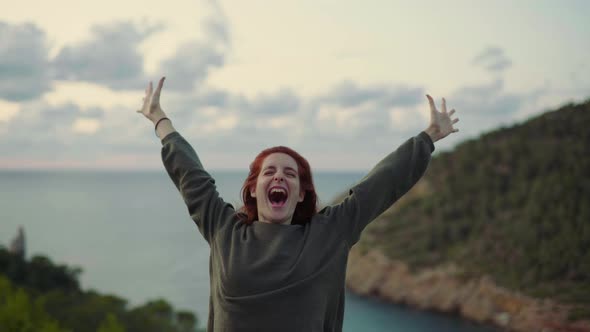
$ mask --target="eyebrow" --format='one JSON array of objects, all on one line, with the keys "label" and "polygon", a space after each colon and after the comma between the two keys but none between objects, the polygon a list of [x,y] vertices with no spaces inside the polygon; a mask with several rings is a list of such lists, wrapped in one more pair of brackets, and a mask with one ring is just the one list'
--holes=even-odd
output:
[{"label": "eyebrow", "polygon": [[[284,168],[287,170],[288,170],[292,171],[296,173],[298,173],[297,170],[291,167],[288,166]],[[268,166],[262,169],[264,170],[262,171],[270,169],[276,170],[276,167],[274,166]]]}]

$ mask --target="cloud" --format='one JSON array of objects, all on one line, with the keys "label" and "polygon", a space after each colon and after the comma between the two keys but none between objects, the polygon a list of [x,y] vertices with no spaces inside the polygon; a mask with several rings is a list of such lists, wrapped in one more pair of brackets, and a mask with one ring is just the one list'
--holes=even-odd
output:
[{"label": "cloud", "polygon": [[[0,98],[10,101],[23,101],[37,98],[50,89],[52,80],[58,80],[76,82],[88,82],[104,86],[114,90],[143,90],[146,81],[150,81],[144,70],[144,58],[139,49],[140,44],[155,33],[164,29],[164,24],[135,24],[129,21],[119,21],[111,23],[91,26],[91,38],[83,42],[64,46],[52,60],[48,59],[48,51],[45,33],[33,24],[10,25],[0,22]],[[212,0],[213,15],[205,19],[202,25],[206,35],[203,41],[189,41],[181,44],[173,55],[161,61],[156,71],[176,78],[167,85],[167,90],[189,92],[205,80],[212,69],[223,66],[230,43],[229,25],[220,6]]]},{"label": "cloud", "polygon": [[[215,155],[224,160],[230,155],[244,155],[244,151],[258,151],[272,145],[287,145],[314,155],[325,153],[355,155],[363,159],[376,157],[389,151],[427,126],[428,120],[424,87],[401,84],[379,84],[363,85],[353,81],[343,81],[316,95],[304,98],[295,91],[285,88],[251,97],[208,86],[204,83],[211,70],[223,66],[226,52],[230,45],[229,26],[219,11],[204,22],[206,36],[203,41],[190,41],[181,45],[173,55],[160,63],[160,71],[176,78],[166,82],[163,94],[163,104],[178,130],[190,140],[197,140],[195,147],[200,154]],[[83,160],[123,160],[131,164],[136,160],[159,165],[159,155],[154,153],[154,143],[160,140],[154,136],[153,125],[133,111],[121,106],[82,108],[76,104],[66,103],[51,106],[39,101],[21,104],[21,109],[3,128],[7,157],[65,158]],[[141,29],[127,21],[109,25],[93,27],[93,38],[80,44],[63,48],[54,61],[56,78],[92,82],[116,89],[144,88],[143,58],[138,51],[138,45],[161,27]],[[502,78],[488,82],[460,87],[447,98],[450,107],[456,108],[460,119],[461,139],[505,122],[511,122],[518,110],[531,98],[530,94],[512,94],[505,91]],[[502,50],[490,47],[475,58],[474,63],[485,66],[491,71],[501,71],[508,66]],[[45,34],[29,27],[38,38],[36,63],[43,63],[47,49],[42,47]],[[438,149],[453,145],[454,138],[438,144]]]},{"label": "cloud", "polygon": [[203,22],[201,26],[204,31],[205,36],[203,41],[195,40],[187,42],[179,46],[174,55],[161,61],[159,67],[158,72],[162,73],[175,79],[168,84],[168,89],[185,92],[191,91],[197,86],[201,87],[202,83],[206,80],[211,70],[222,67],[225,63],[226,55],[230,47],[230,31],[228,21],[220,5],[215,1],[208,1],[213,10],[213,14],[206,18]]},{"label": "cloud", "polygon": [[95,119],[99,120],[104,118],[105,114],[103,109],[96,107],[92,107],[84,111],[84,116],[88,118]]},{"label": "cloud", "polygon": [[376,85],[360,86],[354,82],[350,81],[344,81],[323,95],[317,98],[317,102],[321,104],[327,103],[331,103],[343,106],[357,106],[368,101],[375,103],[378,107],[386,108],[396,106],[410,106],[422,101],[424,97],[424,89],[420,87],[418,88],[413,88],[402,85],[395,86],[380,84],[382,85]]},{"label": "cloud", "polygon": [[483,67],[490,72],[501,72],[509,68],[512,64],[511,60],[506,56],[501,48],[497,47],[488,47],[481,52],[473,59],[472,63],[479,66]]},{"label": "cloud", "polygon": [[144,60],[138,49],[139,44],[147,37],[161,29],[163,25],[154,25],[141,28],[130,22],[117,22],[106,25],[96,25],[91,28],[92,36],[90,40],[75,45],[62,48],[52,63],[56,79],[75,81],[86,81],[105,85],[113,89],[142,89],[141,85],[146,81],[143,69]]},{"label": "cloud", "polygon": [[[293,91],[285,89],[249,98],[223,90],[207,88],[188,94],[167,94],[165,107],[175,126],[194,146],[200,156],[211,156],[207,163],[215,168],[239,168],[242,161],[266,147],[277,145],[287,145],[321,160],[324,168],[330,164],[328,155],[342,160],[330,167],[355,168],[372,165],[407,139],[423,130],[428,124],[428,107],[422,95],[423,87],[364,86],[350,82],[343,82],[324,93],[304,98]],[[94,108],[82,109],[74,104],[47,105],[40,102],[23,103],[21,111],[3,126],[8,131],[2,138],[4,155],[7,160],[17,158],[58,159],[103,162],[119,160],[127,166],[137,162],[146,167],[155,168],[161,166],[158,151],[159,140],[154,134],[152,124],[132,110],[116,106],[108,109]],[[469,137],[504,123],[512,123],[520,110],[540,94],[536,93],[515,94],[505,91],[503,79],[495,79],[488,82],[460,87],[447,97],[448,107],[457,109],[459,134],[437,143],[437,150],[444,150]],[[233,165],[226,162],[233,159],[229,156],[240,156]]]},{"label": "cloud", "polygon": [[4,122],[8,122],[9,121],[15,116],[19,113],[20,107],[20,103],[12,102],[7,101],[0,99],[0,124]]},{"label": "cloud", "polygon": [[90,155],[99,150],[117,151],[120,146],[140,150],[149,145],[145,138],[154,135],[152,126],[147,119],[141,119],[139,115],[127,109],[112,109],[107,111],[96,107],[84,110],[75,104],[69,103],[57,105],[51,105],[41,101],[34,101],[21,104],[21,109],[6,125],[7,132],[2,136],[3,148],[7,156],[20,154],[24,152],[35,154],[50,151],[58,157],[62,152],[75,150],[83,156]]},{"label": "cloud", "polygon": [[[324,149],[332,148],[341,151],[360,151],[368,149],[373,149],[377,150],[389,148],[392,143],[408,135],[417,133],[427,125],[422,116],[418,107],[424,104],[424,87],[410,87],[402,84],[392,85],[383,84],[363,86],[351,81],[344,81],[336,85],[325,93],[313,97],[306,106],[306,116],[300,121],[304,124],[301,135],[301,144],[311,145]],[[400,120],[403,113],[405,119],[420,119],[421,121],[410,121],[403,123],[395,123],[391,117],[394,110]]]},{"label": "cloud", "polygon": [[[238,151],[256,146],[263,147],[281,144],[292,146],[328,147],[336,145],[343,148],[367,148],[366,139],[372,148],[377,144],[390,147],[392,136],[418,132],[427,125],[417,106],[424,104],[423,88],[391,85],[362,86],[351,82],[343,82],[324,93],[305,98],[290,89],[281,89],[274,92],[248,97],[221,90],[205,88],[187,97],[178,97],[166,102],[174,111],[171,115],[186,134],[206,140],[216,146],[222,146],[229,151]],[[404,119],[404,123],[394,123],[391,113],[394,109],[398,119]]]},{"label": "cloud", "polygon": [[179,91],[192,91],[196,85],[200,85],[207,77],[211,68],[221,67],[224,63],[224,54],[212,47],[208,44],[196,41],[192,41],[181,45],[173,56],[162,61],[160,64],[158,71],[168,76],[174,77],[167,86],[168,89]]},{"label": "cloud", "polygon": [[[231,43],[230,25],[217,1],[209,1],[214,12],[201,24],[206,36],[201,40],[189,40],[179,46],[172,55],[159,62],[157,72],[175,78],[166,82],[163,94],[163,106],[178,130],[193,144],[199,155],[217,156],[210,162],[214,167],[246,167],[237,156],[252,155],[264,148],[275,145],[286,145],[316,156],[331,156],[340,160],[331,167],[358,168],[374,162],[428,125],[428,109],[424,87],[405,84],[363,84],[353,81],[343,81],[313,96],[304,97],[293,90],[285,88],[252,97],[205,85],[211,71],[224,66]],[[140,44],[164,26],[143,26],[124,21],[93,27],[91,38],[81,43],[69,45],[60,50],[53,61],[48,61],[44,33],[32,25],[0,26],[0,85],[8,87],[0,90],[0,98],[23,101],[8,121],[0,122],[0,135],[5,158],[56,159],[123,162],[132,165],[135,161],[145,163],[137,167],[160,166],[159,139],[155,137],[152,124],[128,106],[111,104],[93,108],[94,100],[82,106],[60,100],[49,105],[43,101],[23,102],[39,97],[51,87],[51,78],[71,81],[78,85],[84,81],[108,87],[113,90],[143,89],[147,79],[143,68],[144,60],[139,48]],[[447,97],[449,107],[457,110],[459,134],[437,144],[437,150],[452,146],[459,141],[504,123],[512,123],[518,113],[548,89],[513,94],[505,90],[503,79],[496,77],[487,82],[461,86]],[[472,63],[492,73],[502,73],[512,64],[499,47],[489,47],[475,56]],[[118,100],[127,92],[109,90],[111,99]],[[22,85],[11,84],[19,79],[24,80]],[[326,166],[331,162],[325,157]]]},{"label": "cloud", "polygon": [[449,109],[454,108],[466,110],[471,114],[475,115],[480,119],[487,119],[496,118],[499,120],[511,120],[511,115],[515,113],[520,107],[523,100],[523,96],[503,91],[503,79],[498,79],[486,84],[475,85],[462,87],[456,90],[448,100],[451,100],[456,107],[447,106]]},{"label": "cloud", "polygon": [[237,103],[244,104],[246,99],[240,96],[233,95],[227,91],[218,89],[208,88],[204,88],[203,90],[199,91],[195,100],[197,103],[197,105],[210,106],[214,106],[222,108],[227,107],[233,103]]},{"label": "cloud", "polygon": [[39,101],[22,103],[20,112],[6,125],[0,123],[0,140],[2,144],[3,157],[0,161],[0,167],[19,168],[57,167],[108,168],[129,168],[133,169],[154,168],[161,164],[157,150],[158,138],[154,136],[152,125],[145,119],[140,119],[138,114],[126,113],[127,110],[117,109],[103,110],[98,108],[83,110],[73,104],[50,105]]},{"label": "cloud", "polygon": [[21,111],[8,123],[9,132],[3,139],[3,153],[6,157],[26,155],[32,154],[37,156],[58,157],[65,146],[76,142],[70,141],[70,129],[75,120],[81,113],[80,109],[74,104],[66,104],[55,107],[44,104],[40,102],[30,102],[21,104]]},{"label": "cloud", "polygon": [[213,12],[213,14],[205,19],[202,26],[205,31],[208,41],[213,42],[220,44],[224,46],[230,46],[231,34],[230,36],[229,22],[219,2],[214,0],[210,0],[209,3]]},{"label": "cloud", "polygon": [[243,98],[239,99],[245,101],[243,104],[236,106],[243,109],[250,116],[255,114],[263,116],[274,116],[297,112],[299,109],[301,104],[300,97],[295,94],[292,90],[286,89],[282,89],[272,94],[260,94],[252,100],[247,100]]},{"label": "cloud", "polygon": [[10,101],[23,101],[37,98],[50,89],[51,82],[48,64],[48,50],[45,33],[33,24],[27,23],[23,24],[11,25],[0,22],[0,99],[4,99]]},{"label": "cloud", "polygon": [[100,127],[100,123],[98,120],[90,118],[77,118],[73,125],[73,130],[75,133],[88,134],[94,134]]}]

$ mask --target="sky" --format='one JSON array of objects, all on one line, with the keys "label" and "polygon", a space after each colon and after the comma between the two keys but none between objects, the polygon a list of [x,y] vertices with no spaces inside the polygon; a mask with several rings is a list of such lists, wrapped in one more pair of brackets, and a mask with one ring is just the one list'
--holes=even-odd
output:
[{"label": "sky", "polygon": [[0,15],[0,169],[163,170],[160,139],[155,136],[153,124],[136,110],[141,106],[146,85],[166,75],[160,103],[176,129],[191,143],[207,169],[246,170],[256,154],[266,147],[281,145],[292,147],[306,157],[314,170],[367,170],[396,147],[429,126],[429,111],[426,94],[433,96],[438,105],[444,96],[449,109],[455,109],[459,131],[436,143],[435,154],[501,126],[511,125],[571,102],[582,102],[590,98],[590,1],[449,1],[339,0],[209,1],[201,0],[137,1],[20,0],[2,8]]}]

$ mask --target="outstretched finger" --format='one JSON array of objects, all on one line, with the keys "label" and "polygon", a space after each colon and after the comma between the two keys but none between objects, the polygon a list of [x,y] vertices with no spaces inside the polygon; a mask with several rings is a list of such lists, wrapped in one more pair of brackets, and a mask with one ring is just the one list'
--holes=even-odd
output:
[{"label": "outstretched finger", "polygon": [[447,113],[446,105],[446,101],[445,98],[442,98],[442,113]]},{"label": "outstretched finger", "polygon": [[150,82],[149,81],[148,85],[145,90],[146,92],[146,94],[142,99],[143,104],[142,108],[145,108],[146,106],[149,102],[151,98],[152,88],[152,83]]},{"label": "outstretched finger", "polygon": [[431,111],[431,113],[436,113],[436,108],[433,100],[431,96],[427,94],[426,96],[427,96],[429,103]]},{"label": "outstretched finger", "polygon": [[155,92],[154,95],[155,97],[159,98],[161,90],[162,89],[165,78],[166,77],[162,77],[159,82]]},{"label": "outstretched finger", "polygon": [[151,98],[153,88],[151,80],[148,85],[146,97],[146,100],[150,100]]},{"label": "outstretched finger", "polygon": [[449,112],[449,116],[451,116],[455,113],[455,109],[453,109]]},{"label": "outstretched finger", "polygon": [[455,118],[452,122],[452,124],[454,124],[460,121],[459,120],[458,117],[456,120]]}]

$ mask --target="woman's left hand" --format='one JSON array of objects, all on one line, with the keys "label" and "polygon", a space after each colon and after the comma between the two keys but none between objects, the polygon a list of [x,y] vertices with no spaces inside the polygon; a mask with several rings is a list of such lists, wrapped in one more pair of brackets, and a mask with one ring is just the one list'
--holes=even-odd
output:
[{"label": "woman's left hand", "polygon": [[453,108],[449,113],[446,108],[446,102],[444,98],[442,98],[441,113],[437,110],[433,99],[430,95],[426,95],[428,99],[430,106],[430,110],[431,118],[429,127],[424,131],[432,138],[433,142],[437,141],[447,136],[452,133],[460,131],[457,129],[453,128],[453,124],[457,123],[460,120],[457,118],[451,120],[451,116],[456,112]]},{"label": "woman's left hand", "polygon": [[154,123],[155,123],[160,119],[166,116],[161,108],[160,103],[160,96],[162,88],[164,83],[165,77],[162,77],[159,81],[158,85],[155,91],[153,91],[153,85],[151,81],[149,82],[148,86],[145,91],[147,93],[143,99],[143,103],[142,108],[135,112],[142,114]]}]

